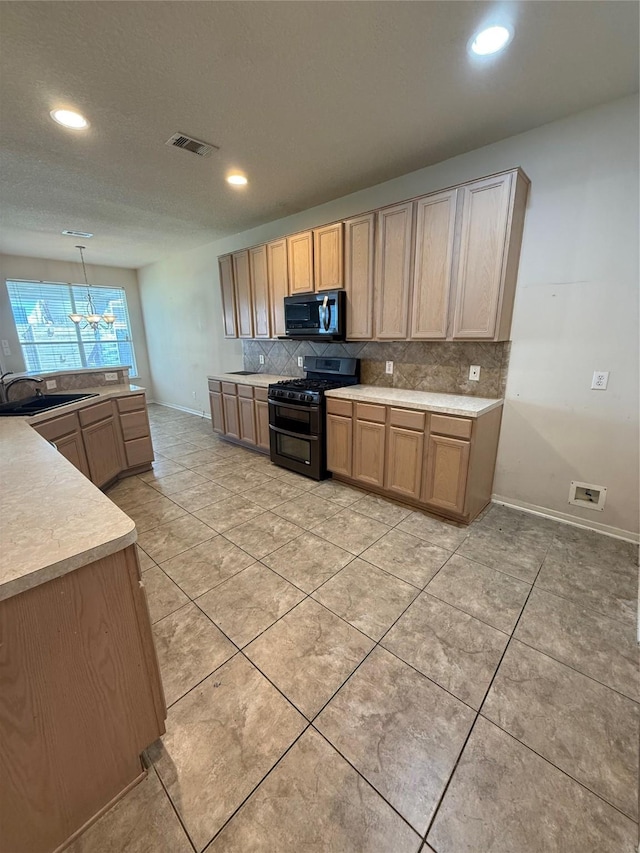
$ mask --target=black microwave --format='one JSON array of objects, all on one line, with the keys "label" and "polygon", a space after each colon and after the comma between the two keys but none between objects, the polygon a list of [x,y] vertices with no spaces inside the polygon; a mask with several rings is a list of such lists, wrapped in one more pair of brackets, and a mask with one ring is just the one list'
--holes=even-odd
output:
[{"label": "black microwave", "polygon": [[345,339],[346,326],[345,321],[345,307],[346,303],[344,290],[335,290],[316,293],[284,297],[285,337],[300,340],[313,340],[340,341]]}]

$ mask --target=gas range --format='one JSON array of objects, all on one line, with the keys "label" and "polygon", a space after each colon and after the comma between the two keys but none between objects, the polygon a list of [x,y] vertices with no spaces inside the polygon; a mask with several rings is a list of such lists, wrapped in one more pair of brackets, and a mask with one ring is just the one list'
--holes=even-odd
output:
[{"label": "gas range", "polygon": [[305,379],[284,380],[269,386],[269,398],[279,400],[285,400],[299,403],[310,404],[318,404],[322,399],[324,392],[333,388],[341,387],[341,383],[335,381],[305,378]]}]

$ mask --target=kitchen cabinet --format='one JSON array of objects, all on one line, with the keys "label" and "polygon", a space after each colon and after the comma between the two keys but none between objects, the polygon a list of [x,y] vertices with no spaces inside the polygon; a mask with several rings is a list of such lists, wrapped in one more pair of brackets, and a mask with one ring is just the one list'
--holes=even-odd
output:
[{"label": "kitchen cabinet", "polygon": [[427,466],[423,497],[424,502],[436,508],[463,515],[464,509],[470,450],[470,442],[457,439],[431,434],[428,441]]},{"label": "kitchen cabinet", "polygon": [[344,284],[343,249],[343,223],[339,222],[318,228],[313,230],[314,248],[314,283],[316,291],[342,289]]},{"label": "kitchen cabinet", "polygon": [[225,434],[236,439],[240,439],[240,430],[238,404],[238,398],[235,384],[231,383],[222,382],[222,388],[223,408],[225,428]]},{"label": "kitchen cabinet", "polygon": [[248,250],[243,250],[232,255],[237,317],[237,333],[239,338],[252,338],[254,333],[249,256]]},{"label": "kitchen cabinet", "polygon": [[313,246],[313,232],[309,230],[287,237],[288,266],[289,280],[289,291],[291,295],[314,291]]},{"label": "kitchen cabinet", "polygon": [[226,255],[218,258],[220,284],[223,313],[223,320],[224,336],[227,338],[237,338],[236,307],[235,292],[233,274],[233,265],[231,255]]},{"label": "kitchen cabinet", "polygon": [[53,444],[60,453],[89,479],[90,473],[77,412],[72,412],[52,419],[34,426],[35,431]]},{"label": "kitchen cabinet", "polygon": [[424,437],[423,432],[393,426],[389,426],[388,434],[386,476],[384,489],[400,497],[419,499],[421,490]]},{"label": "kitchen cabinet", "polygon": [[[225,431],[223,407],[222,395],[221,391],[211,391],[210,389],[209,396],[213,431],[219,433],[224,433]],[[216,384],[220,387],[220,382]]]},{"label": "kitchen cabinet", "polygon": [[270,448],[269,425],[268,402],[256,399],[255,402],[256,441],[256,446],[268,452]]},{"label": "kitchen cabinet", "polygon": [[267,259],[271,328],[272,337],[284,336],[286,331],[284,316],[284,297],[289,295],[287,254],[287,242],[285,238],[267,243]]},{"label": "kitchen cabinet", "polygon": [[270,446],[267,388],[260,388],[244,383],[234,383],[213,379],[208,379],[213,429],[233,441],[263,452],[269,452]]},{"label": "kitchen cabinet", "polygon": [[380,487],[384,486],[385,460],[385,407],[366,405],[358,403],[356,407],[356,417],[353,430],[353,478],[359,482]]},{"label": "kitchen cabinet", "polygon": [[375,297],[376,313],[375,338],[379,340],[402,340],[407,338],[408,325],[413,215],[414,203],[408,202],[379,210],[377,214],[376,260],[375,271]]},{"label": "kitchen cabinet", "polygon": [[249,261],[252,299],[252,310],[253,338],[270,338],[269,289],[267,259],[267,248],[265,244],[249,250]]},{"label": "kitchen cabinet", "polygon": [[91,481],[99,487],[103,486],[116,479],[122,470],[127,466],[124,461],[124,450],[114,414],[113,401],[108,400],[87,407],[79,411],[83,442],[85,447],[89,468]]},{"label": "kitchen cabinet", "polygon": [[119,418],[120,429],[123,441],[125,462],[125,469],[135,469],[142,468],[146,470],[154,460],[154,455],[145,396],[144,393],[115,398],[115,404]]},{"label": "kitchen cabinet", "polygon": [[237,385],[238,401],[239,423],[239,435],[240,439],[250,444],[256,444],[255,409],[253,395],[253,387],[246,385]]},{"label": "kitchen cabinet", "polygon": [[345,282],[347,313],[347,340],[371,340],[373,336],[374,274],[374,251],[375,213],[365,215],[346,220],[344,224],[345,232],[344,238],[345,244],[344,254],[345,260]]},{"label": "kitchen cabinet", "polygon": [[351,416],[346,417],[341,415],[328,413],[326,417],[326,440],[327,468],[335,474],[341,474],[348,477],[352,476],[353,421]]}]

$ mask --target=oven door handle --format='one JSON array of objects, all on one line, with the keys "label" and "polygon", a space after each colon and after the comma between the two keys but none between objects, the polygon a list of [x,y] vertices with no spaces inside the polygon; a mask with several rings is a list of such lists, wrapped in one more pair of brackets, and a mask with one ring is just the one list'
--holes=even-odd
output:
[{"label": "oven door handle", "polygon": [[270,431],[287,436],[299,439],[305,441],[318,441],[320,436],[314,435],[310,435],[292,432],[275,426],[270,424],[269,427]]},{"label": "oven door handle", "polygon": [[268,404],[275,407],[276,406],[287,409],[293,410],[297,412],[305,411],[314,412],[320,412],[320,406],[316,405],[298,405],[268,398]]}]

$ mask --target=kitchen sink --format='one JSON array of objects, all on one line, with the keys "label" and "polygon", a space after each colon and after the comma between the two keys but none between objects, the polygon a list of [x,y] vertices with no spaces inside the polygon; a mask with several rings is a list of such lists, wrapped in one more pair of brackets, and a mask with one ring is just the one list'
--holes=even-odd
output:
[{"label": "kitchen sink", "polygon": [[32,416],[40,412],[63,406],[71,402],[98,396],[96,393],[78,393],[74,394],[59,394],[35,396],[12,402],[0,404],[0,416]]},{"label": "kitchen sink", "polygon": [[256,371],[249,371],[242,370],[238,371],[233,371],[229,372],[229,375],[240,375],[245,376],[252,375],[256,375]]}]

